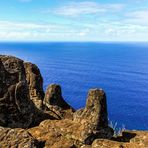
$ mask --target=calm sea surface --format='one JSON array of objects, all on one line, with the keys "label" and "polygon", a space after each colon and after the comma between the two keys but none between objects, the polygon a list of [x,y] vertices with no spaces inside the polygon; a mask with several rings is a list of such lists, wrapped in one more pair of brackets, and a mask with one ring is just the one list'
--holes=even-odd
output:
[{"label": "calm sea surface", "polygon": [[123,123],[127,129],[135,129],[148,130],[148,43],[72,43],[68,43],[0,43],[0,54],[14,55],[26,61],[29,61],[37,64],[41,71],[42,75],[44,79],[44,90],[50,83],[57,83],[61,85],[64,98],[70,104],[75,108],[78,109],[85,106],[86,96],[87,98],[87,93],[90,88],[103,88],[107,95],[109,118],[113,123],[117,122],[119,127],[122,127]]}]

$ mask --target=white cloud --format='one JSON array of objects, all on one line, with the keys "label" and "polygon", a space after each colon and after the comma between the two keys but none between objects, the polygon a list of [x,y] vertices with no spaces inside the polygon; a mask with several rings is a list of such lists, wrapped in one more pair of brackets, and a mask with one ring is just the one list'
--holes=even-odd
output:
[{"label": "white cloud", "polygon": [[92,31],[91,30],[90,28],[84,28],[86,29],[79,30],[81,31],[76,34],[79,36],[85,36],[90,35],[88,34]]},{"label": "white cloud", "polygon": [[64,30],[63,29],[65,26],[54,24],[41,24],[37,23],[23,22],[16,22],[4,21],[0,21],[0,34],[2,31],[15,32],[21,32],[19,31],[26,32],[32,32],[37,31],[41,33],[47,33],[56,32],[60,30]]},{"label": "white cloud", "polygon": [[40,24],[25,22],[14,22],[4,21],[0,21],[0,40],[57,40],[62,40],[66,38],[70,39],[81,36],[85,36],[89,31],[88,29],[82,29],[77,27],[75,28],[72,26],[52,24]]},{"label": "white cloud", "polygon": [[59,34],[61,29],[62,31],[64,27],[65,26],[62,26],[54,24],[39,24],[24,22],[26,23],[18,22],[1,21],[0,22],[0,38],[1,40],[8,39],[12,40],[14,39],[19,40],[24,39],[28,40],[29,39],[42,39],[43,36],[43,40],[46,37],[53,36],[53,34],[57,34],[59,30]]},{"label": "white cloud", "polygon": [[122,22],[119,22],[121,23],[117,25],[115,24],[111,24],[107,25],[104,27],[105,31],[106,37],[108,36],[114,40],[127,41],[147,41],[148,30],[148,26],[141,25],[131,24],[126,24]]},{"label": "white cloud", "polygon": [[126,15],[127,18],[126,19],[127,22],[139,24],[146,25],[148,25],[148,10],[138,10],[140,11],[136,11],[128,12]]},{"label": "white cloud", "polygon": [[[71,2],[64,6],[59,7],[53,10],[55,14],[65,16],[76,17],[81,15],[98,14],[107,12],[111,12],[118,11],[122,9],[124,5],[122,4],[100,4],[96,2],[86,1],[84,2]],[[47,12],[52,12],[51,10],[47,10],[44,12],[49,13]]]},{"label": "white cloud", "polygon": [[147,40],[148,30],[148,25],[126,24],[121,21],[122,22],[111,22],[107,21],[101,22],[80,24],[76,26],[68,25],[46,24],[30,23],[26,22],[24,23],[20,22],[16,22],[0,21],[0,40],[49,40],[51,41],[56,40],[58,41],[63,40],[67,41],[71,40],[76,41],[88,41],[95,40],[93,41],[99,40],[97,41],[108,40],[117,40],[115,41],[121,40],[119,41],[128,40]]}]

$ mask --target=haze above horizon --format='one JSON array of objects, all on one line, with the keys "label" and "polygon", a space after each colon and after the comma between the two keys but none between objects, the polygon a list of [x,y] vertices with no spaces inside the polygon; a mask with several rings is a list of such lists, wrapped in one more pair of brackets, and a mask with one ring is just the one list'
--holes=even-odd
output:
[{"label": "haze above horizon", "polygon": [[146,0],[87,0],[61,0],[63,1],[55,0],[6,0],[0,2],[0,41],[148,41],[148,1]]}]

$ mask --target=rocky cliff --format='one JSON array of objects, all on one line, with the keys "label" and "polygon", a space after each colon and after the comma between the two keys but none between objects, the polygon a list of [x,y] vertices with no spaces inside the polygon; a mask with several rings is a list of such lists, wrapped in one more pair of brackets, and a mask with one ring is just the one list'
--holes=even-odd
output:
[{"label": "rocky cliff", "polygon": [[121,136],[114,137],[114,132],[112,128],[108,124],[108,119],[106,97],[105,92],[101,89],[93,89],[89,90],[85,108],[76,111],[63,99],[62,94],[61,87],[56,84],[50,84],[45,93],[44,94],[43,87],[43,79],[37,66],[31,63],[25,62],[23,60],[10,56],[2,56],[1,54],[0,59],[0,148],[70,148],[119,148],[123,147],[128,148],[148,148],[148,132],[144,131],[124,131]]}]

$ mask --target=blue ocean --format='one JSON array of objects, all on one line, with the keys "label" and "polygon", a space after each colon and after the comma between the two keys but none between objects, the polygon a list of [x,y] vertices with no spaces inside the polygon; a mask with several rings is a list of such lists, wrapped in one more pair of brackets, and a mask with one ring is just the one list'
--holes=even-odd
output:
[{"label": "blue ocean", "polygon": [[26,61],[29,61],[38,65],[42,74],[44,81],[44,89],[46,90],[47,86],[52,83],[56,83],[61,85],[62,89],[63,96],[68,103],[72,105],[75,109],[79,109],[85,106],[88,90],[91,88],[103,88],[107,95],[107,99],[109,120],[115,123],[117,122],[118,126],[121,127],[124,125],[126,129],[148,130],[148,43],[114,43],[98,42],[94,43],[88,42],[81,43],[67,42],[62,42],[26,43],[0,43],[0,54],[13,55],[18,57]]}]

